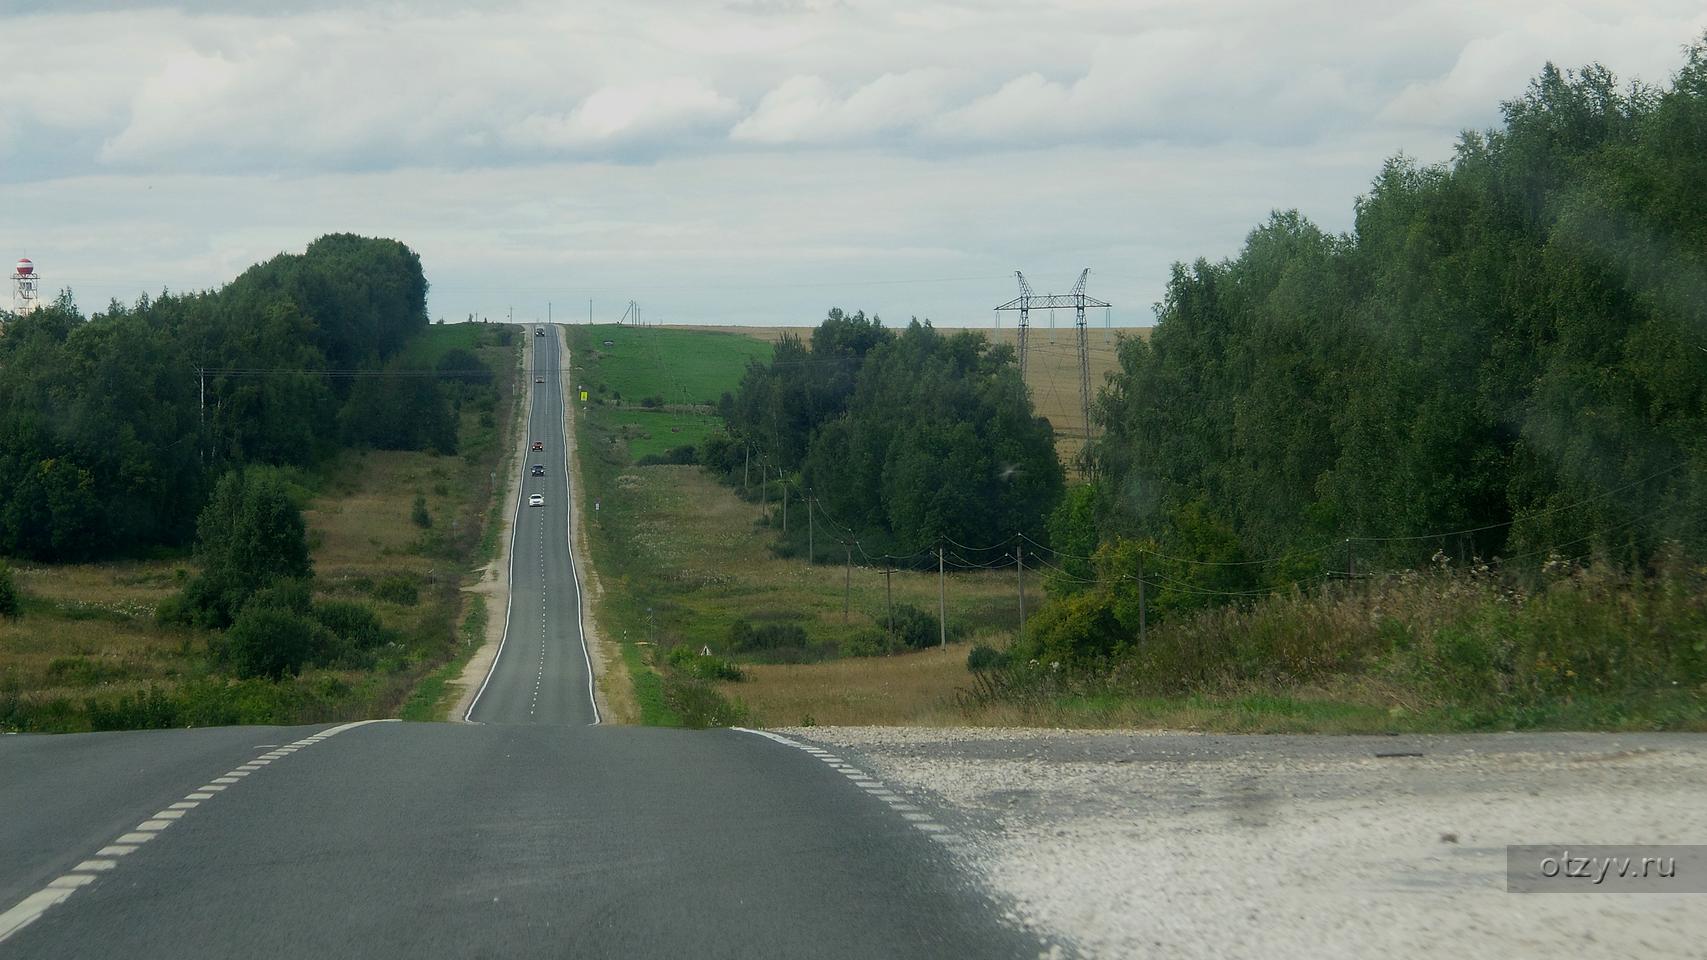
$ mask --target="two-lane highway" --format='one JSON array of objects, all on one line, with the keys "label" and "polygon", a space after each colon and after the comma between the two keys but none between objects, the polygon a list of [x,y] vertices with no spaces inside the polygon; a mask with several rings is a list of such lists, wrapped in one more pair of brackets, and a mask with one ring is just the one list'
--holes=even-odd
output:
[{"label": "two-lane highway", "polygon": [[[484,723],[597,724],[598,719],[590,661],[582,635],[582,601],[578,574],[570,548],[571,504],[559,329],[549,325],[542,336],[532,338],[532,403],[528,419],[528,451],[524,460],[512,536],[509,578],[511,596],[500,654],[468,713],[467,720]],[[528,505],[534,495],[544,498],[540,506]]]},{"label": "two-lane highway", "polygon": [[1037,956],[1039,939],[1004,925],[997,906],[957,863],[954,825],[937,820],[928,799],[897,789],[831,752],[736,730],[696,732],[597,725],[570,536],[558,331],[550,327],[536,348],[530,435],[546,447],[526,458],[511,558],[512,593],[502,649],[466,724],[356,724],[0,738],[0,957],[916,957]]}]

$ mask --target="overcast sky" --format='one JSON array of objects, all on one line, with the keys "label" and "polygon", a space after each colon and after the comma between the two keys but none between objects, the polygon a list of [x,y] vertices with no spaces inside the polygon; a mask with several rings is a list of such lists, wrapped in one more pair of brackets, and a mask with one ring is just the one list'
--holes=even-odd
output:
[{"label": "overcast sky", "polygon": [[1269,209],[1295,207],[1330,230],[1349,228],[1353,201],[1393,153],[1440,162],[1463,127],[1487,127],[1544,63],[1602,62],[1623,77],[1663,84],[1707,25],[1701,1],[1429,0],[1389,3],[932,0],[688,0],[511,4],[273,2],[169,4],[0,0],[5,22],[0,68],[0,258],[31,255],[49,287],[71,286],[85,310],[141,293],[217,286],[251,263],[335,230],[398,237],[423,256],[433,316],[544,317],[549,300],[560,318],[614,319],[631,298],[663,322],[812,324],[831,306],[985,326],[1022,269],[1040,292],[1064,291],[1083,266],[1118,324],[1148,323],[1172,261],[1229,256]]}]

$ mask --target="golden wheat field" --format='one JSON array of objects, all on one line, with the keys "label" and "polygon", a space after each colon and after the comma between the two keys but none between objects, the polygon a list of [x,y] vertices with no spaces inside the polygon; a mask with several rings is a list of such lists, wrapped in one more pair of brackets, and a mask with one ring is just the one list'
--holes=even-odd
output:
[{"label": "golden wheat field", "polygon": [[[1046,316],[1032,326],[1028,339],[1027,379],[1038,414],[1048,418],[1056,433],[1056,446],[1063,462],[1071,469],[1084,442],[1085,426],[1078,380],[1078,360],[1075,336],[1070,317],[1057,321],[1057,328],[1049,329]],[[1149,337],[1150,327],[1108,329],[1092,325],[1088,332],[1090,378],[1093,394],[1118,364],[1118,344],[1120,337]],[[682,327],[735,333],[766,341],[775,341],[787,333],[809,339],[810,327],[731,326],[727,327]],[[980,330],[992,343],[1016,345],[1016,330],[1008,324],[999,330],[987,328]]]}]

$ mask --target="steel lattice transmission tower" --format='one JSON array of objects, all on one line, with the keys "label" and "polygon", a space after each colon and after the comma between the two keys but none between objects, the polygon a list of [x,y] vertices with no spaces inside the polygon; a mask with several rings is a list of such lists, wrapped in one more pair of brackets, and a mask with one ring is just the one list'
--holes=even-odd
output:
[{"label": "steel lattice transmission tower", "polygon": [[1112,305],[1084,293],[1089,269],[1082,270],[1069,295],[1037,295],[1021,272],[1015,272],[1021,292],[1020,296],[996,307],[996,311],[1018,311],[1020,315],[1017,331],[1017,344],[1020,375],[1023,381],[1027,374],[1029,314],[1032,309],[1073,308],[1075,313],[1081,407],[1086,439],[1090,439],[1092,427],[1090,415],[1091,395],[1087,332],[1085,314],[1086,306],[1107,308]]}]

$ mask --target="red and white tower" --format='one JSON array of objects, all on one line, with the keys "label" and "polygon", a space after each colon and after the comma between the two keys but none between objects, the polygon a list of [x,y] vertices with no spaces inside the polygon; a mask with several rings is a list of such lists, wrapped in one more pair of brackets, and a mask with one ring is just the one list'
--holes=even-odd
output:
[{"label": "red and white tower", "polygon": [[17,261],[12,279],[13,293],[12,311],[17,315],[21,316],[31,312],[39,307],[39,279],[32,261],[27,258],[22,258]]}]

